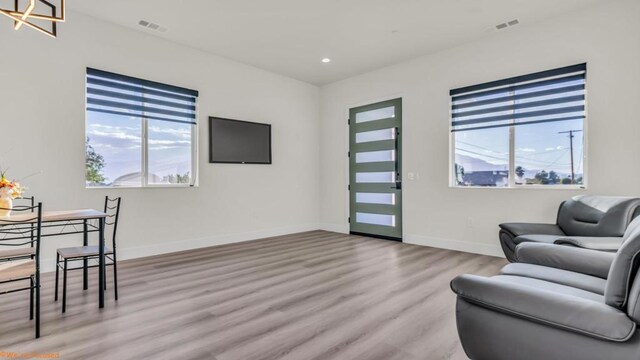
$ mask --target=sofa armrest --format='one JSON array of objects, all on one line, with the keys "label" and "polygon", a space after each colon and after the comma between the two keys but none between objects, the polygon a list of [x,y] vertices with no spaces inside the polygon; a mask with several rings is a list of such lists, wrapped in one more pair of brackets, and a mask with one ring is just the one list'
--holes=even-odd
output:
[{"label": "sofa armrest", "polygon": [[547,235],[551,235],[566,236],[566,235],[557,224],[530,223],[503,223],[498,225],[501,229],[507,231],[512,234],[516,237],[522,235],[532,234]]},{"label": "sofa armrest", "polygon": [[454,279],[451,283],[452,290],[465,301],[496,311],[523,318],[549,326],[558,328],[596,338],[610,341],[621,342],[629,340],[636,330],[636,324],[623,312],[606,304],[565,294],[558,294],[524,285],[504,282],[496,278],[489,278],[472,275],[463,275]]},{"label": "sofa armrest", "polygon": [[562,245],[569,245],[581,248],[603,251],[611,251],[616,252],[621,246],[624,240],[623,237],[585,237],[571,236],[569,237],[563,237],[558,239],[554,241],[555,244]]},{"label": "sofa armrest", "polygon": [[607,280],[609,271],[615,257],[615,253],[551,244],[533,243],[522,243],[517,246],[515,255],[517,262],[539,265],[549,267],[595,276]]}]

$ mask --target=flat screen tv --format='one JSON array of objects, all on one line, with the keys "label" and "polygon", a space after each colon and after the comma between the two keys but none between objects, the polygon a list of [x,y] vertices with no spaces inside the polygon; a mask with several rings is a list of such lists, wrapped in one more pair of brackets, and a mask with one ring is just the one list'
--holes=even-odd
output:
[{"label": "flat screen tv", "polygon": [[272,164],[271,141],[271,125],[267,124],[244,121],[214,117],[209,117],[209,124],[210,135],[209,152],[210,163],[249,164]]}]

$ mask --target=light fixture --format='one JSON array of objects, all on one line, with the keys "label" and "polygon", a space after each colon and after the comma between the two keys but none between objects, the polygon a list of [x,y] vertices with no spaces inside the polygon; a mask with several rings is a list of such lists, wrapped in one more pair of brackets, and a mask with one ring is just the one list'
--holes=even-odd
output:
[{"label": "light fixture", "polygon": [[331,62],[331,59],[329,58],[324,58],[321,60],[323,63],[327,63]]},{"label": "light fixture", "polygon": [[[0,13],[14,20],[14,29],[19,30],[24,25],[40,32],[44,34],[55,38],[57,35],[57,22],[65,22],[65,0],[28,0],[24,1],[18,0],[13,1],[15,5],[13,9],[4,8],[0,8]],[[39,13],[36,8],[39,3],[48,9],[49,14]],[[49,30],[33,21],[42,21],[52,23]],[[57,1],[57,6],[51,1]]]}]

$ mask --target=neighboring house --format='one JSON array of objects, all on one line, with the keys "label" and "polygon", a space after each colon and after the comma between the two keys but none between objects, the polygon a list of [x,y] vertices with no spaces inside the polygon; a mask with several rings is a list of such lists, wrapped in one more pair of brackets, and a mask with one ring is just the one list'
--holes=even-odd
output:
[{"label": "neighboring house", "polygon": [[[136,172],[123,175],[114,180],[112,186],[116,187],[129,186],[139,186],[142,181],[142,174],[139,172]],[[149,183],[157,184],[164,183],[163,179],[157,175],[153,174],[149,174]]]},{"label": "neighboring house", "polygon": [[495,187],[506,186],[508,183],[508,171],[502,170],[497,171],[482,171],[466,172],[463,176],[463,181],[465,185],[474,186],[497,186]]}]

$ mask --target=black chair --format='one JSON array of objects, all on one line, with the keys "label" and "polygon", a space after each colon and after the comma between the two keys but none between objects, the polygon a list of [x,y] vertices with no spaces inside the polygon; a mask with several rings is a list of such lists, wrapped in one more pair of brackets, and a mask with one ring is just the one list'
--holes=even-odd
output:
[{"label": "black chair", "polygon": [[[67,272],[71,270],[77,270],[98,267],[99,255],[99,247],[86,245],[79,247],[62,248],[57,250],[56,265],[55,296],[55,301],[58,301],[59,270],[63,269],[63,285],[62,312],[66,313]],[[105,222],[105,232],[107,227],[112,227],[112,249],[105,245],[104,253],[105,255],[105,266],[113,266],[113,271],[115,300],[118,301],[117,272],[116,238],[120,207],[121,201],[120,197],[112,199],[107,196],[105,199],[104,211],[107,215]],[[75,267],[69,267],[70,263],[79,262],[82,264]],[[104,287],[107,288],[106,271],[104,271],[105,276]],[[88,265],[89,261],[94,261],[96,264]]]},{"label": "black chair", "polygon": [[28,290],[30,291],[30,319],[35,319],[35,337],[40,338],[40,244],[42,224],[42,203],[33,206],[23,205],[14,206],[11,216],[0,218],[0,285],[12,283],[29,281],[29,286],[0,290],[0,294],[5,294]]}]

